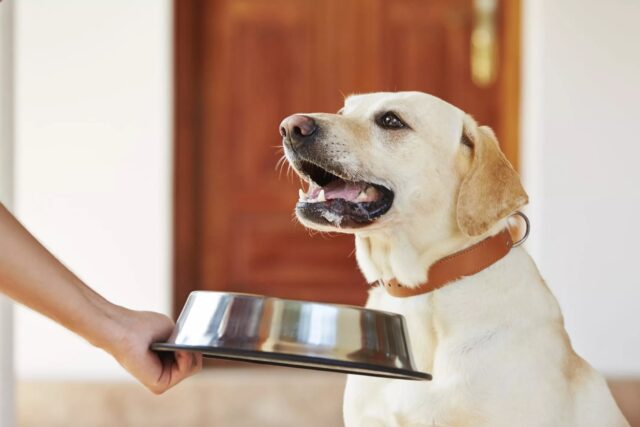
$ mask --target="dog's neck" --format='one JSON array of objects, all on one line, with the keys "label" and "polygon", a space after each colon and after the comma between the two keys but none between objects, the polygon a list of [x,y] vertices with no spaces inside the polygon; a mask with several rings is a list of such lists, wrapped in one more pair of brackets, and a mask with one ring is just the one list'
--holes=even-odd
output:
[{"label": "dog's neck", "polygon": [[506,225],[506,221],[501,221],[484,234],[473,237],[466,236],[453,225],[449,224],[439,227],[422,227],[406,223],[373,232],[356,234],[356,256],[358,264],[366,279],[370,283],[380,280],[386,281],[394,278],[404,286],[412,287],[417,286],[427,281],[428,268],[439,259],[466,248],[502,230]]}]

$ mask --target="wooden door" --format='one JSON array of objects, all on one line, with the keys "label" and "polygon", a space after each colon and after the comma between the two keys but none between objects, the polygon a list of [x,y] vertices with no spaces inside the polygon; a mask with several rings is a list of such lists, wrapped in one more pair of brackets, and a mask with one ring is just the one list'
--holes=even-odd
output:
[{"label": "wooden door", "polygon": [[493,126],[512,162],[517,165],[518,3],[512,0],[501,1],[497,15],[499,64],[498,80],[484,88],[472,83],[470,65],[470,41],[475,14],[471,0],[176,0],[176,26],[175,309],[179,310],[191,289],[227,290],[312,300],[360,304],[365,300],[366,286],[355,264],[352,236],[311,234],[293,219],[293,210],[297,197],[298,180],[274,169],[281,152],[278,125],[283,117],[296,112],[338,111],[346,94],[386,90],[420,90],[439,96],[473,114],[480,122]]}]

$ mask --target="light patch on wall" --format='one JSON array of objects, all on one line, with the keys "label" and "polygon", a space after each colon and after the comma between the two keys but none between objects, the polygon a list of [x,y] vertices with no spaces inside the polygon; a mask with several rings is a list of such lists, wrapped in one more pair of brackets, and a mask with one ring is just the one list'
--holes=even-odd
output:
[{"label": "light patch on wall", "polygon": [[637,164],[640,155],[636,126],[639,111],[640,87],[637,82],[640,74],[640,50],[635,46],[640,34],[637,18],[640,14],[640,3],[633,1],[580,1],[528,0],[524,11],[525,27],[534,33],[524,37],[525,61],[524,77],[535,76],[535,82],[525,81],[525,177],[532,178],[534,185],[532,221],[536,260],[544,277],[558,298],[564,313],[566,326],[576,350],[598,369],[611,376],[640,375],[640,314],[637,303],[640,299],[640,277],[637,273],[637,243],[640,239],[640,229],[637,225],[637,213],[640,209],[640,169]]},{"label": "light patch on wall", "polygon": [[[17,3],[17,81],[16,214],[39,239],[88,284],[113,302],[136,309],[168,312],[170,308],[171,136],[171,6],[168,0],[90,2],[77,0],[24,0]],[[52,322],[25,309],[17,312],[17,367],[20,378],[96,378],[124,376],[124,372],[113,359]]]}]

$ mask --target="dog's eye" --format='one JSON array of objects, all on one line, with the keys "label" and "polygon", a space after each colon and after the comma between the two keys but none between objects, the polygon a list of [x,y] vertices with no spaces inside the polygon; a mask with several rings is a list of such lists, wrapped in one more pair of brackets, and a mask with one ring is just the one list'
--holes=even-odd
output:
[{"label": "dog's eye", "polygon": [[398,116],[391,112],[387,112],[377,118],[376,121],[377,125],[385,129],[398,129],[403,128],[406,126]]}]

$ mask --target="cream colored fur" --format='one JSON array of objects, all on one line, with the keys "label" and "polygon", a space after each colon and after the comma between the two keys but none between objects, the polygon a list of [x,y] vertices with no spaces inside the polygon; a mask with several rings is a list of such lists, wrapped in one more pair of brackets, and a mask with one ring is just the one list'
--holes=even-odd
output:
[{"label": "cream colored fur", "polygon": [[[414,360],[419,370],[433,374],[432,382],[418,382],[349,375],[344,398],[344,418],[346,427],[484,427],[619,427],[628,426],[612,397],[603,378],[573,351],[556,301],[526,251],[518,247],[490,268],[430,293],[408,298],[394,298],[380,288],[371,289],[367,307],[401,313],[406,317]],[[471,245],[503,229],[507,215],[527,201],[516,174],[498,150],[492,131],[479,127],[466,113],[435,97],[417,92],[368,94],[348,97],[340,114],[310,114],[325,131],[323,140],[315,142],[326,146],[325,153],[357,179],[382,184],[396,192],[392,210],[368,227],[352,230],[321,226],[299,218],[308,228],[354,233],[357,262],[368,282],[395,277],[406,286],[416,286],[425,281],[428,268],[437,259]],[[412,129],[384,130],[373,123],[376,113],[394,110]],[[460,143],[465,133],[473,147]]]}]

